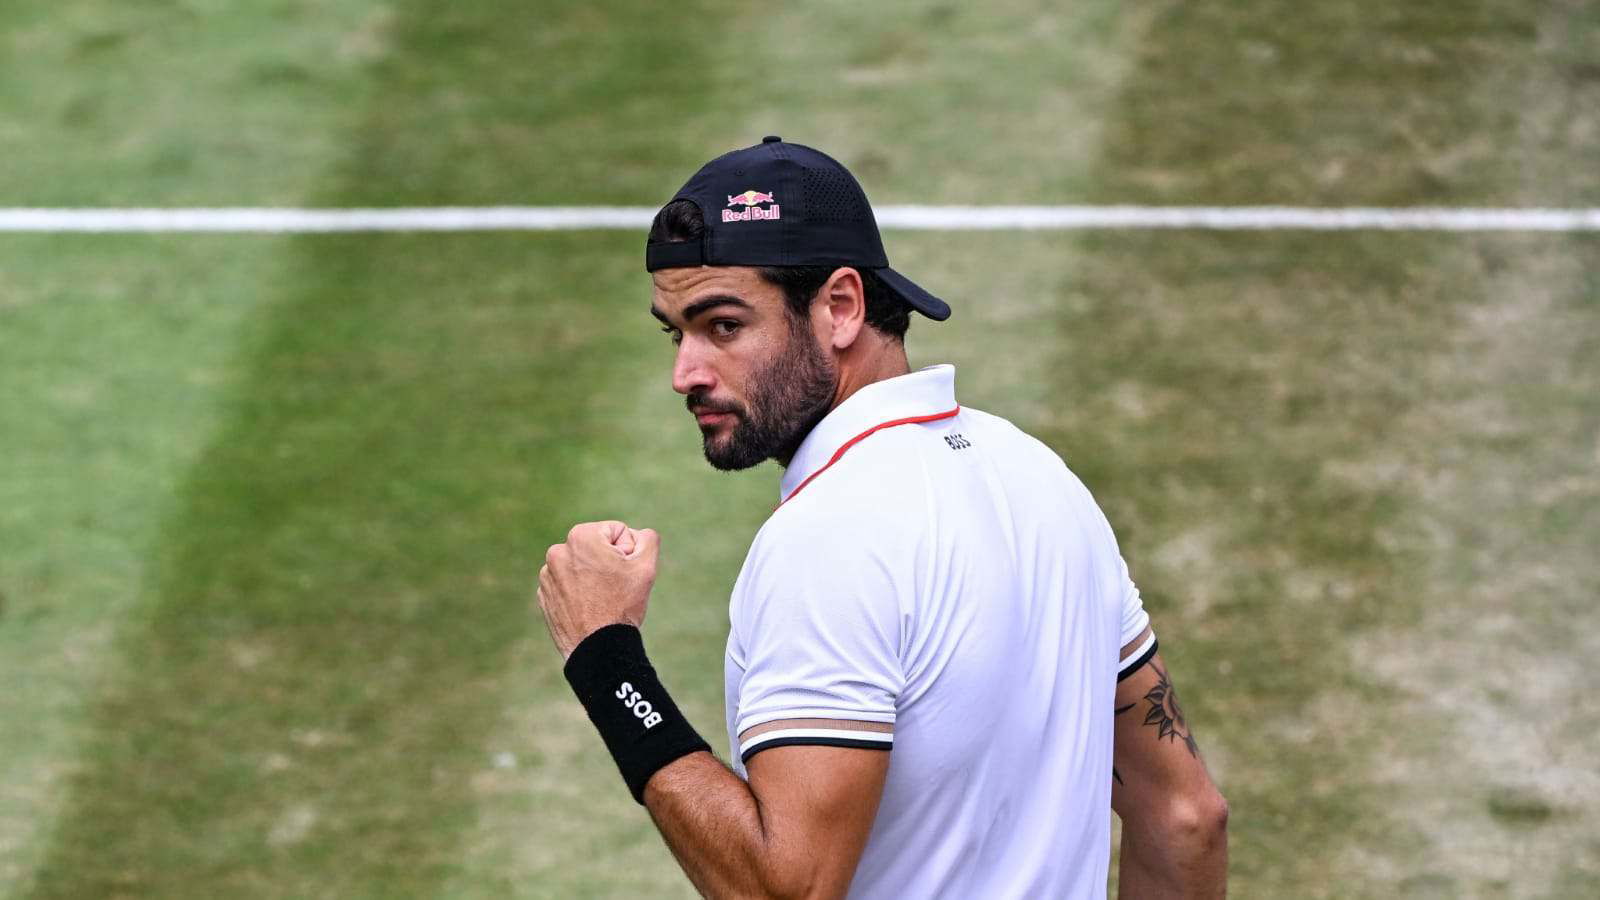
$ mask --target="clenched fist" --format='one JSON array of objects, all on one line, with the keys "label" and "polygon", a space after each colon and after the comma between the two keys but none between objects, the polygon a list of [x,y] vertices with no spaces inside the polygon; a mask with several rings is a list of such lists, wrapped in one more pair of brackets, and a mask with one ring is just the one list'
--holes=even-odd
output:
[{"label": "clenched fist", "polygon": [[585,637],[604,626],[619,623],[642,625],[655,575],[659,544],[658,535],[651,529],[634,530],[619,521],[577,524],[570,530],[566,542],[550,547],[539,574],[538,599],[549,632],[564,661]]}]

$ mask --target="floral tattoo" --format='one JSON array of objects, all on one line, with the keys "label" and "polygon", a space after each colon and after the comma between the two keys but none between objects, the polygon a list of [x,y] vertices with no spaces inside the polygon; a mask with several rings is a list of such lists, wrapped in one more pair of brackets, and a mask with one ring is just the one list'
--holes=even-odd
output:
[{"label": "floral tattoo", "polygon": [[1158,681],[1143,698],[1151,705],[1142,724],[1157,726],[1159,739],[1182,739],[1192,756],[1198,756],[1198,745],[1185,721],[1181,708],[1177,702],[1174,689],[1166,671],[1152,661],[1151,665],[1159,676]]}]

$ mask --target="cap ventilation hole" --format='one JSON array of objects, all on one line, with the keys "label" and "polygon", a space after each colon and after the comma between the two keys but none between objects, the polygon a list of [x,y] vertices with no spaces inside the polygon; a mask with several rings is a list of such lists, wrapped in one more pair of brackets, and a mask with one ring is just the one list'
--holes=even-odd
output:
[{"label": "cap ventilation hole", "polygon": [[860,188],[849,178],[836,171],[825,169],[805,168],[802,185],[805,202],[806,218],[811,221],[863,222],[871,220],[870,206]]}]

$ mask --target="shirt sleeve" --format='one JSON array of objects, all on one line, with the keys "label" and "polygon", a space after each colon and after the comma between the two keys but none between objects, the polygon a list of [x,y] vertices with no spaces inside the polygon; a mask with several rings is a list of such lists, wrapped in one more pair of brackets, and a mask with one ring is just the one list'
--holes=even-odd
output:
[{"label": "shirt sleeve", "polygon": [[[1144,608],[1139,590],[1132,580],[1125,560],[1119,556],[1120,586],[1122,599],[1121,614],[1120,646],[1125,647],[1140,636],[1150,626],[1150,617]],[[1137,671],[1155,655],[1158,646],[1153,631],[1148,637],[1119,661],[1118,680],[1122,680]]]},{"label": "shirt sleeve", "polygon": [[[758,541],[752,570],[732,611],[743,652],[744,671],[737,687],[736,735],[767,722],[794,719],[829,719],[892,724],[895,720],[896,703],[906,683],[901,658],[900,586],[891,563],[896,550],[877,540],[870,547],[844,537],[824,536],[810,540]],[[769,747],[791,744],[858,746],[886,749],[893,744],[892,732],[833,729],[786,728],[765,732],[739,744],[741,760]]]}]

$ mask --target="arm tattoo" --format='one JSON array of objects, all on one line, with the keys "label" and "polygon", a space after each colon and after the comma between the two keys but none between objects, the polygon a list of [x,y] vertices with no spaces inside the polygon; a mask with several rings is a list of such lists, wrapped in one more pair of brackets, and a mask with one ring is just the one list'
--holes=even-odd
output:
[{"label": "arm tattoo", "polygon": [[1187,726],[1175,696],[1175,691],[1167,673],[1152,661],[1151,665],[1159,675],[1158,683],[1143,698],[1151,704],[1142,724],[1158,726],[1158,739],[1182,738],[1191,755],[1198,756],[1198,747],[1191,730]]},{"label": "arm tattoo", "polygon": [[[1135,704],[1129,704],[1115,709],[1114,716],[1118,716],[1134,708]],[[1117,784],[1125,784],[1125,783],[1119,771],[1113,766],[1112,774]]]}]

